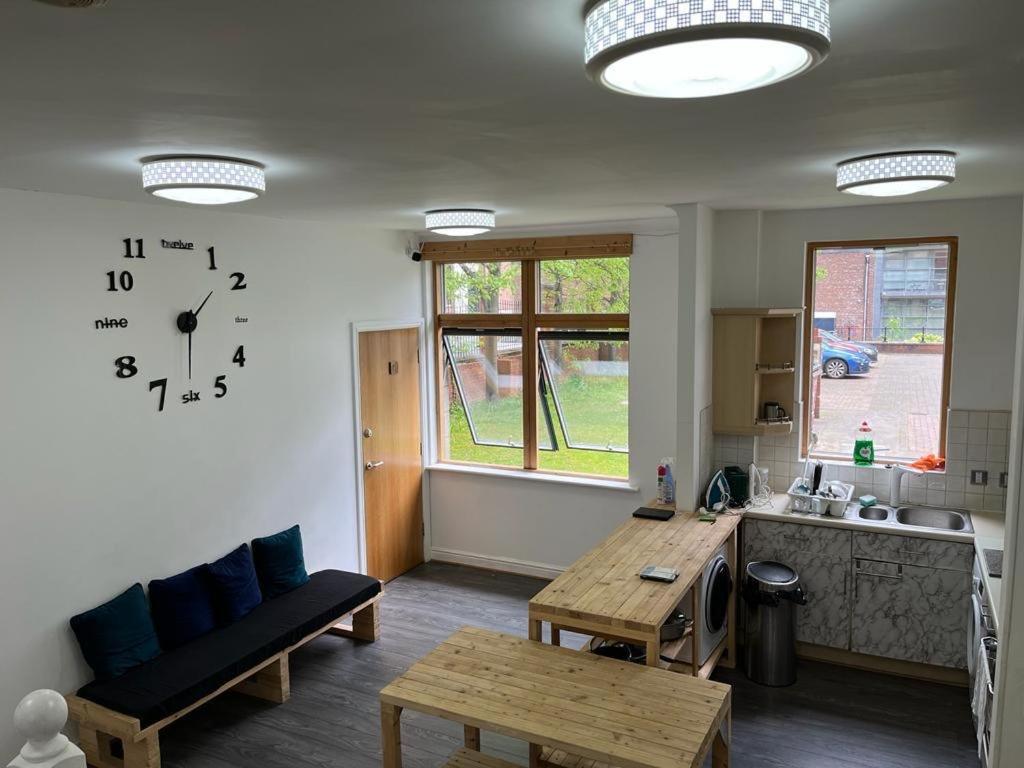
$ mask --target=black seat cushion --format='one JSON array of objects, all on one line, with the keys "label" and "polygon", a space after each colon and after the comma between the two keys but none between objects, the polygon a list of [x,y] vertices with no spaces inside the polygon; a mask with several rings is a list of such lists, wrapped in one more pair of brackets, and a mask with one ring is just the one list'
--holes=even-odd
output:
[{"label": "black seat cushion", "polygon": [[347,572],[328,570],[312,574],[309,581],[297,589],[264,602],[239,621],[210,633],[134,668],[114,679],[89,683],[78,691],[78,696],[118,712],[138,718],[144,728],[192,704],[252,667],[290,646],[380,593],[380,584],[376,579]]}]

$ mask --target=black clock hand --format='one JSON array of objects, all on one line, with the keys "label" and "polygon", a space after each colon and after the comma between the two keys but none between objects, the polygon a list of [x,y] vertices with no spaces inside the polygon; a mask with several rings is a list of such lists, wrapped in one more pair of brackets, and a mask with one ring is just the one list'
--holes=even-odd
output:
[{"label": "black clock hand", "polygon": [[209,299],[212,295],[213,291],[211,291],[208,295],[203,301],[197,310],[195,310],[193,314],[197,317]]},{"label": "black clock hand", "polygon": [[190,381],[192,377],[192,333],[190,330],[188,333],[188,375]]}]

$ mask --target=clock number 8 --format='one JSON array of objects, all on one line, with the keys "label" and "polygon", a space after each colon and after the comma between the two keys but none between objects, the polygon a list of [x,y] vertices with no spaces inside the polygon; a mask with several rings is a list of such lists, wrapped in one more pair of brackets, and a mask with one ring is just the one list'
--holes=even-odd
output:
[{"label": "clock number 8", "polygon": [[133,377],[138,373],[138,369],[135,364],[136,360],[135,356],[123,356],[115,359],[114,363],[117,368],[116,376],[121,379],[127,379]]}]

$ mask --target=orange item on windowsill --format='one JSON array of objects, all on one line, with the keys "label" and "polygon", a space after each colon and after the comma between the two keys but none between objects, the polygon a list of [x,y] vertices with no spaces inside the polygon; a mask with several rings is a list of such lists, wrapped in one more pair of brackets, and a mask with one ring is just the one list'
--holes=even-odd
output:
[{"label": "orange item on windowsill", "polygon": [[938,457],[933,454],[929,454],[914,462],[909,466],[925,471],[945,470],[945,459],[942,457]]}]

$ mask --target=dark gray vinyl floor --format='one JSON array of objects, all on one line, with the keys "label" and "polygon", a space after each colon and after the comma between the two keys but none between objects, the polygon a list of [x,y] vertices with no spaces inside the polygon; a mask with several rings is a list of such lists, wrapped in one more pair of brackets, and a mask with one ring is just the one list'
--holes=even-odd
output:
[{"label": "dark gray vinyl floor", "polygon": [[[280,707],[228,693],[169,727],[161,735],[164,765],[170,768],[363,768],[380,766],[378,692],[383,686],[461,625],[474,625],[526,636],[527,600],[544,585],[540,580],[441,564],[426,564],[390,584],[383,605],[383,638],[372,644],[359,644],[341,638],[321,637],[291,656],[291,700]],[[733,768],[964,768],[977,766],[966,690],[818,664],[802,663],[798,684],[787,689],[767,689],[748,682],[741,672],[719,671],[717,679],[734,685]],[[461,726],[414,713],[403,715],[403,755],[406,768],[434,768],[442,765],[461,740]],[[525,764],[526,746],[508,738],[484,733],[483,750]]]}]

